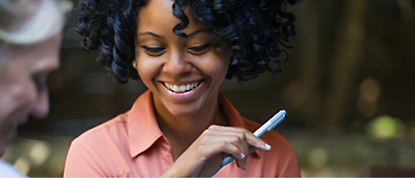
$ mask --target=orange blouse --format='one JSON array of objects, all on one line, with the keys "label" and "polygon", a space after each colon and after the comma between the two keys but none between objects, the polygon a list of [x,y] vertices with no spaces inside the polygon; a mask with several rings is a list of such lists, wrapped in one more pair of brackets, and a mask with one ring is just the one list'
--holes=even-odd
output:
[{"label": "orange blouse", "polygon": [[[120,115],[102,124],[83,133],[72,142],[67,157],[64,173],[64,177],[159,177],[174,163],[170,150],[170,144],[159,128],[154,109],[152,99],[152,93],[146,90],[136,101],[130,111]],[[260,137],[272,147],[270,151],[262,151],[258,149],[247,158],[248,170],[243,170],[237,167],[235,161],[222,168],[214,177],[300,177],[300,170],[296,154],[293,148],[285,138],[276,131],[272,131]],[[236,127],[243,127],[251,131],[257,129],[260,125],[249,120],[242,118],[238,112],[226,98],[223,94],[219,94],[219,101],[229,119],[230,125]]]}]

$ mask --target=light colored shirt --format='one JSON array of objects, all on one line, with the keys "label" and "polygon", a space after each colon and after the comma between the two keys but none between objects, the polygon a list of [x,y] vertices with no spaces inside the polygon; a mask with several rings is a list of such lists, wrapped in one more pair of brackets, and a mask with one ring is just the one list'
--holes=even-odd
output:
[{"label": "light colored shirt", "polygon": [[[174,162],[170,149],[170,144],[160,129],[157,121],[150,91],[145,91],[136,101],[130,111],[120,115],[102,124],[83,133],[72,142],[67,157],[64,173],[64,177],[160,177]],[[272,147],[270,151],[262,151],[258,149],[247,158],[248,170],[243,170],[237,167],[235,161],[222,168],[214,177],[300,177],[300,173],[298,161],[294,149],[284,137],[275,131],[264,134],[261,138]],[[242,118],[238,112],[224,96],[220,93],[219,98],[219,102],[228,117],[230,125],[236,127],[243,127],[251,131],[257,129],[260,125],[249,120]]]},{"label": "light colored shirt", "polygon": [[27,177],[9,163],[0,159],[0,177]]}]

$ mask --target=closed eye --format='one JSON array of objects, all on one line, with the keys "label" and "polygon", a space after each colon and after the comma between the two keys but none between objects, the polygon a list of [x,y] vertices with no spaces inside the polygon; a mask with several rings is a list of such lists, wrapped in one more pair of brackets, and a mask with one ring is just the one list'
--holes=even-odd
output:
[{"label": "closed eye", "polygon": [[147,53],[150,55],[161,55],[163,52],[164,54],[165,48],[161,47],[154,47],[142,46],[142,47],[145,51]]},{"label": "closed eye", "polygon": [[211,45],[212,44],[208,43],[203,45],[202,45],[188,48],[188,51],[193,54],[198,55],[199,55],[203,54],[207,52]]}]

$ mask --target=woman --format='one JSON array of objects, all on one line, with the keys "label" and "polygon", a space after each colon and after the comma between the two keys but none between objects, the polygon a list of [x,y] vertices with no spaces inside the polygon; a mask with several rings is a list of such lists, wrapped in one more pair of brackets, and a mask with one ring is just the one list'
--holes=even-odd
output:
[{"label": "woman", "polygon": [[[72,13],[72,17],[79,22],[78,32],[87,37],[84,42],[84,46],[88,51],[101,48],[100,63],[114,74],[115,78],[121,82],[127,82],[128,78],[140,79],[149,89],[137,99],[131,110],[109,121],[86,132],[73,141],[67,157],[64,177],[153,177],[160,176],[187,177],[206,176],[257,177],[261,176],[272,177],[300,177],[299,168],[295,153],[291,145],[277,132],[268,133],[259,139],[251,134],[259,125],[241,117],[228,100],[219,93],[219,86],[225,77],[230,78],[234,76],[243,81],[254,78],[260,73],[267,71],[278,73],[281,62],[275,59],[281,51],[276,44],[283,40],[288,41],[295,33],[293,24],[294,16],[285,12],[286,1],[282,0],[257,1],[227,0],[206,1],[156,0],[143,1],[133,0],[120,1],[104,0],[84,0]],[[238,160],[222,168],[220,163],[226,155],[232,155]]]},{"label": "woman", "polygon": [[[25,123],[30,115],[36,118],[44,118],[49,111],[48,92],[46,81],[48,74],[59,67],[59,52],[62,35],[61,30],[63,26],[63,14],[62,10],[58,5],[55,0],[1,0],[0,3],[0,157],[4,154],[8,142],[16,135],[18,126]],[[5,162],[0,162],[0,176],[10,177],[22,175]]]}]

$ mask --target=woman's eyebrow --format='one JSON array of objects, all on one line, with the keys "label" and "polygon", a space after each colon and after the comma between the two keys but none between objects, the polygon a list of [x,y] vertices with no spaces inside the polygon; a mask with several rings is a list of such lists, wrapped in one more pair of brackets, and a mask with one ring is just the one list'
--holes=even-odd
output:
[{"label": "woman's eyebrow", "polygon": [[[164,37],[161,36],[152,32],[148,31],[146,32],[142,32],[137,34],[137,38],[138,36],[149,35],[150,35],[155,37],[163,39]],[[189,37],[191,37],[199,33],[203,32],[207,32],[207,30],[203,29],[199,29],[201,30],[197,30],[187,35]]]},{"label": "woman's eyebrow", "polygon": [[143,33],[138,33],[137,36],[149,35],[159,38],[163,38],[161,39],[165,38],[152,32],[141,32]]}]

